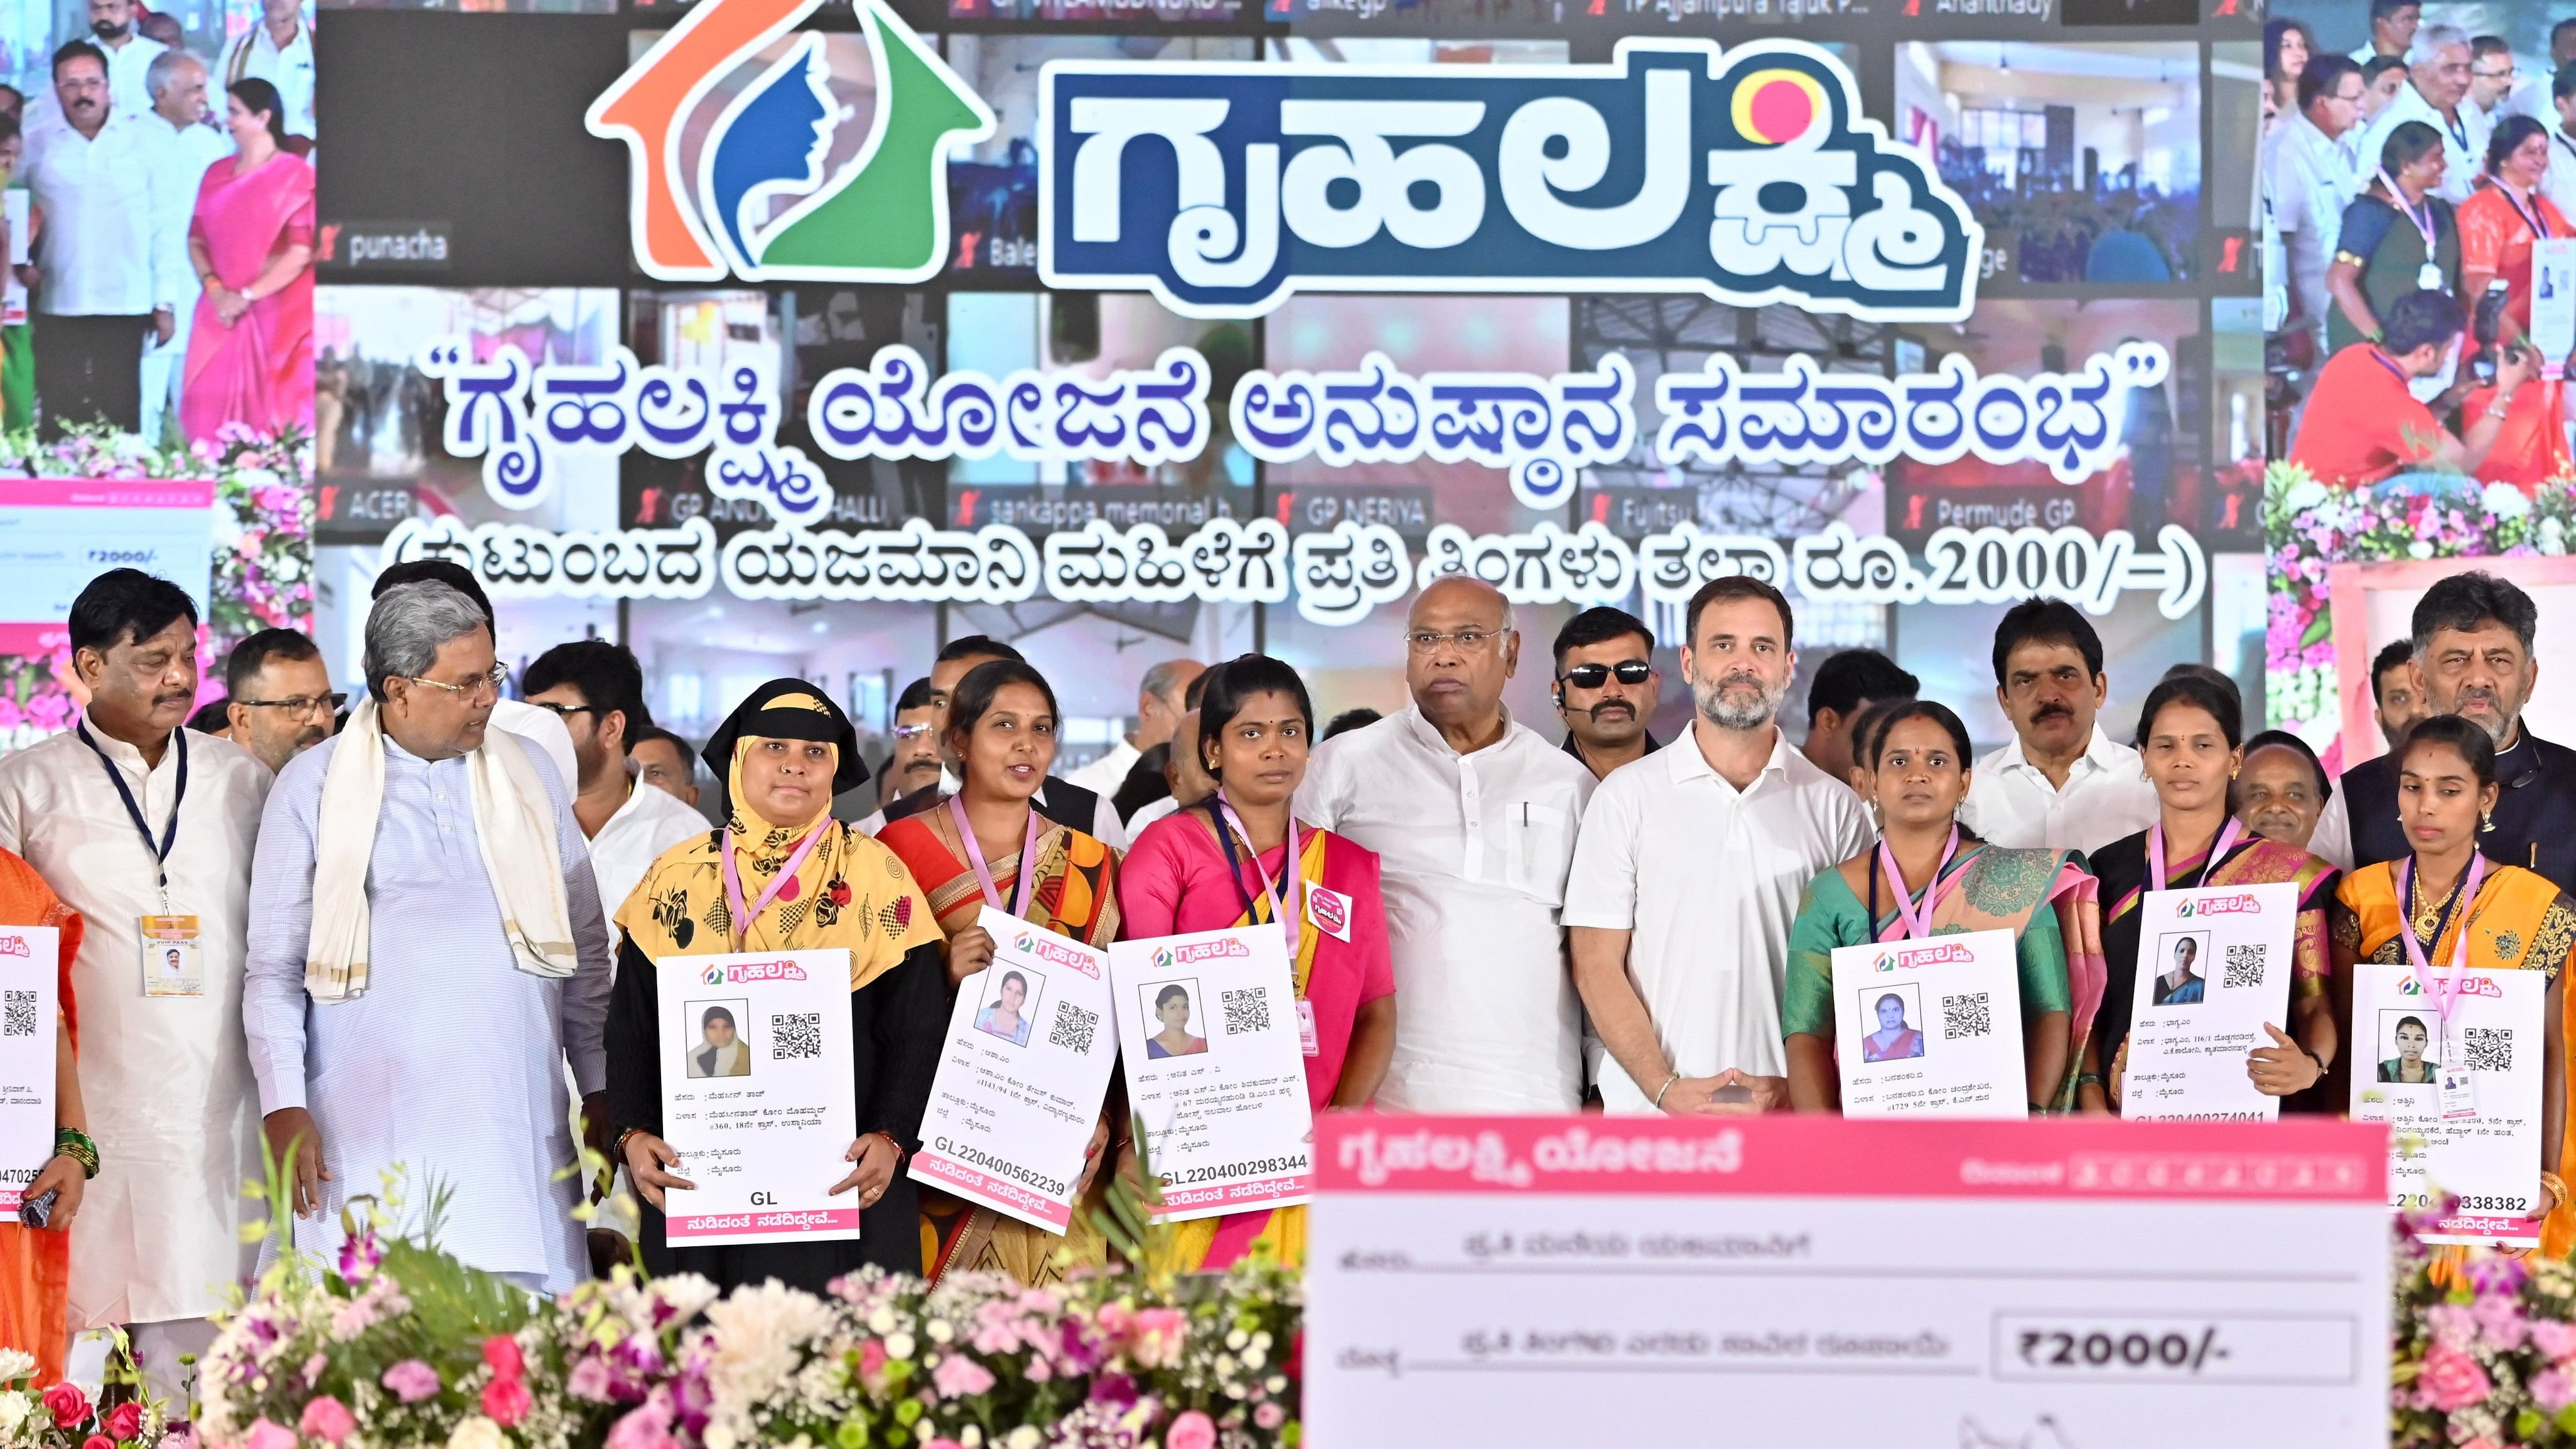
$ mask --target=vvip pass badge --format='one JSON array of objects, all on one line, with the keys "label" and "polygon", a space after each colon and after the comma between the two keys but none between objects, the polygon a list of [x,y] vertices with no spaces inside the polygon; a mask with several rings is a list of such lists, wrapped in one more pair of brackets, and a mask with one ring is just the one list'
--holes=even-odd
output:
[{"label": "vvip pass badge", "polygon": [[1352,909],[1350,896],[1308,882],[1305,893],[1307,918],[1318,929],[1340,941],[1348,943]]},{"label": "vvip pass badge", "polygon": [[1316,1015],[1311,1000],[1301,998],[1296,1002],[1302,1055],[1313,1057],[1320,1056],[1320,1036]]},{"label": "vvip pass badge", "polygon": [[199,918],[192,915],[150,915],[140,918],[139,933],[144,992],[149,997],[194,997],[206,994]]}]

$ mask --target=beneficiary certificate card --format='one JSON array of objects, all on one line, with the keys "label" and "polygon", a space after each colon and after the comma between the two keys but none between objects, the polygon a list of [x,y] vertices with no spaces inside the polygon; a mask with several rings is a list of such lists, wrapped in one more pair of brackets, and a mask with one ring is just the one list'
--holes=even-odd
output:
[{"label": "beneficiary certificate card", "polygon": [[965,980],[957,995],[920,1136],[924,1145],[909,1163],[912,1178],[1060,1235],[1071,1223],[1073,1197],[1118,1051],[1107,953],[985,906],[977,922],[996,943],[990,968]]},{"label": "beneficiary certificate card", "polygon": [[710,1245],[858,1238],[861,1214],[854,1193],[831,1197],[828,1189],[850,1171],[844,1157],[857,1134],[850,1011],[850,953],[845,949],[666,958],[657,963],[661,1026],[664,1137],[681,1157],[675,1173],[697,1184],[693,1191],[666,1189],[668,1238],[673,1244]]},{"label": "beneficiary certificate card", "polygon": [[1306,1443],[1338,1449],[1419,1449],[1419,1445],[1690,1444],[2086,1449],[2273,1444],[2310,1449],[2386,1449],[2390,1320],[2383,1128],[2346,1122],[2142,1123],[2108,1119],[1917,1123],[1787,1115],[1732,1119],[1427,1119],[1333,1114],[1320,1121],[1306,1284]]},{"label": "beneficiary certificate card", "polygon": [[2275,1025],[2288,1034],[2298,887],[2287,882],[2252,886],[2147,892],[2140,907],[2139,947],[2121,1111],[2126,1117],[2270,1121],[2278,1118],[2280,1100],[2256,1089],[2246,1069],[2249,1051],[2275,1045],[2264,1026]]},{"label": "beneficiary certificate card", "polygon": [[1993,930],[1836,948],[1830,956],[1843,1113],[1850,1117],[1925,1116],[2008,1119],[2029,1116],[2015,940],[2009,931]]},{"label": "beneficiary certificate card", "polygon": [[24,1191],[55,1152],[58,1025],[58,933],[56,928],[0,927],[0,1221],[16,1224]]},{"label": "beneficiary certificate card", "polygon": [[1109,948],[1121,1050],[1132,1108],[1161,1189],[1161,1221],[1178,1221],[1305,1202],[1311,1187],[1311,1116],[1293,984],[1279,926],[1267,925],[1112,944]]},{"label": "beneficiary certificate card", "polygon": [[2547,975],[2539,970],[2468,971],[2452,1001],[2448,1026],[2408,965],[2361,963],[2354,969],[2352,1117],[2389,1126],[2389,1201],[2398,1208],[2428,1208],[2438,1193],[2457,1196],[2457,1209],[2422,1237],[2427,1242],[2537,1247],[2541,1185]]}]

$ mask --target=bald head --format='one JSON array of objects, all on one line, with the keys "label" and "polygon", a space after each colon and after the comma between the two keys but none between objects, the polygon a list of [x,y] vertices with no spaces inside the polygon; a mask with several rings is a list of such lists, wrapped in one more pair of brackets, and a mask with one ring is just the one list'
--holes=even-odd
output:
[{"label": "bald head", "polygon": [[1417,708],[1461,752],[1483,747],[1501,735],[1503,721],[1501,702],[1504,686],[1516,670],[1519,645],[1510,602],[1495,586],[1467,576],[1448,576],[1432,582],[1416,597],[1407,615],[1407,684]]},{"label": "bald head", "polygon": [[1145,671],[1139,685],[1138,726],[1131,743],[1140,751],[1171,740],[1175,721],[1189,708],[1188,699],[1191,684],[1205,672],[1206,665],[1187,658],[1159,662]]},{"label": "bald head", "polygon": [[1217,784],[1204,767],[1198,743],[1199,712],[1191,709],[1178,718],[1170,742],[1170,751],[1165,773],[1174,800],[1185,806],[1205,798],[1214,792]]}]

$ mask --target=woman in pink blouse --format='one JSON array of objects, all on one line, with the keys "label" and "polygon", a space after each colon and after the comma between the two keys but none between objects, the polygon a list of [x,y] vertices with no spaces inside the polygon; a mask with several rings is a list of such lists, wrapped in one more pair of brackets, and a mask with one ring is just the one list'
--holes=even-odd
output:
[{"label": "woman in pink blouse", "polygon": [[[1203,693],[1197,741],[1203,763],[1220,788],[1148,827],[1129,850],[1117,886],[1125,940],[1275,923],[1294,936],[1291,957],[1312,1110],[1366,1107],[1385,1074],[1395,1041],[1396,1010],[1377,855],[1341,837],[1294,821],[1290,803],[1307,767],[1314,715],[1304,683],[1290,666],[1266,655],[1247,654],[1211,670]],[[1259,1243],[1292,1267],[1303,1263],[1304,1208],[1238,1214],[1180,1224],[1203,1270],[1223,1269]]]}]

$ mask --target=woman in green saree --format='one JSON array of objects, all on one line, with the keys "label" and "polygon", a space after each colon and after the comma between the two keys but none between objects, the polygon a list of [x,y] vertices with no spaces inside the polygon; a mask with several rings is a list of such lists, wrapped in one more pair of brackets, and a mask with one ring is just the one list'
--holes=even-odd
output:
[{"label": "woman in green saree", "polygon": [[1836,948],[1905,938],[2001,929],[2014,935],[2030,1107],[2035,1114],[2072,1110],[2078,1053],[2101,999],[2104,981],[2095,883],[2075,852],[2002,849],[1965,835],[1954,819],[1969,786],[1971,750],[1966,728],[1952,711],[1936,702],[1913,701],[1889,709],[1858,743],[1884,833],[1879,846],[1820,875],[1809,885],[1791,932],[1783,1007],[1792,1106],[1802,1110],[1839,1111],[1831,953]]}]

